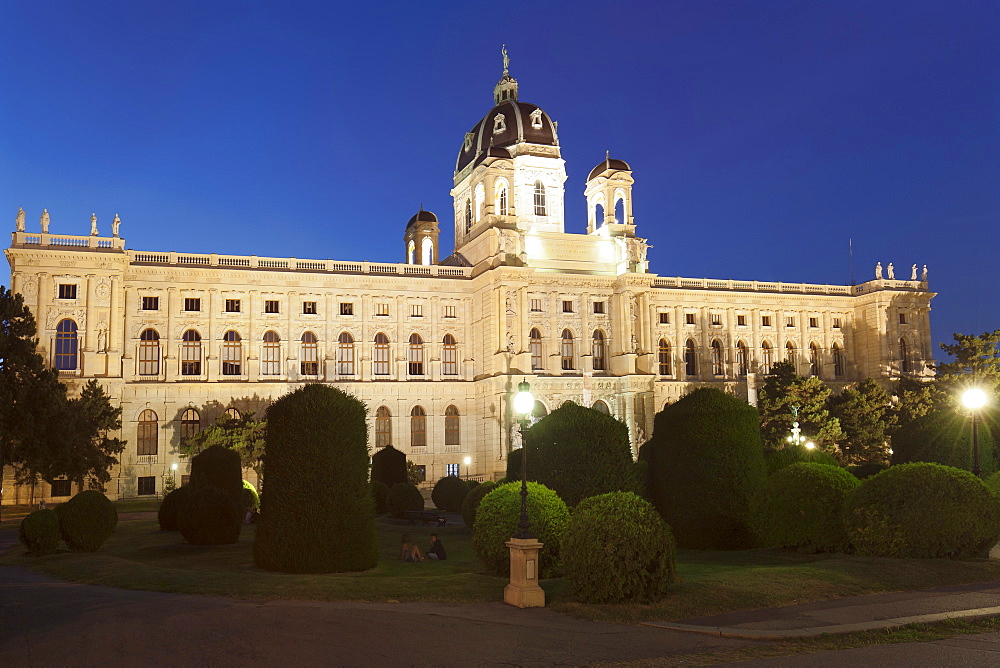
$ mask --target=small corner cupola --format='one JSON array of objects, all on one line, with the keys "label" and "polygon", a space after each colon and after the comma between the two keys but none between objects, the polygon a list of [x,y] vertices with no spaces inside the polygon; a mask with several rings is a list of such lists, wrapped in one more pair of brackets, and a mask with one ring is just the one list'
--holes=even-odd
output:
[{"label": "small corner cupola", "polygon": [[517,101],[518,97],[518,82],[509,73],[509,59],[505,45],[503,45],[502,50],[504,68],[502,76],[500,80],[494,88],[494,97],[495,107],[506,101]]},{"label": "small corner cupola", "polygon": [[438,219],[434,213],[424,210],[421,205],[419,210],[408,222],[404,234],[404,242],[406,250],[406,263],[425,265],[438,264],[438,244],[439,230]]},{"label": "small corner cupola", "polygon": [[610,158],[610,153],[606,152],[605,160],[594,167],[589,174],[585,187],[588,209],[588,233],[611,233],[613,237],[622,234],[630,236],[631,227],[624,228],[620,226],[633,226],[634,222],[631,191],[634,182],[630,165],[623,160]]}]

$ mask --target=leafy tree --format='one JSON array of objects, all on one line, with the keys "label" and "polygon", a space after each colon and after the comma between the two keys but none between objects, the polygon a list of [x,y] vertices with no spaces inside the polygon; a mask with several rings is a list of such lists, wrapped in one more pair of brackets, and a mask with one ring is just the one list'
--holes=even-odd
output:
[{"label": "leafy tree", "polygon": [[892,394],[896,399],[895,412],[898,427],[902,427],[935,410],[946,407],[948,396],[934,380],[923,380],[910,376],[903,376],[893,385]]},{"label": "leafy tree", "polygon": [[263,459],[265,448],[266,420],[254,420],[254,412],[250,411],[238,418],[225,413],[216,419],[216,423],[181,443],[180,449],[186,456],[193,456],[212,446],[219,445],[236,451],[240,456],[242,468],[251,469],[256,473],[258,481],[263,481]]},{"label": "leafy tree", "polygon": [[847,464],[854,465],[887,461],[889,456],[889,438],[897,423],[897,416],[892,408],[891,397],[874,379],[868,378],[852,386],[845,388],[841,394],[830,399],[830,412],[838,421],[844,433],[844,437],[839,444],[843,459]]},{"label": "leafy tree", "polygon": [[418,485],[422,482],[424,482],[424,475],[414,462],[410,460],[406,460],[406,473],[407,479],[406,481],[413,485]]},{"label": "leafy tree", "polygon": [[938,375],[938,381],[947,392],[950,388],[975,384],[988,393],[994,393],[1000,384],[1000,328],[992,332],[986,332],[979,335],[953,333],[954,344],[940,344],[943,351],[952,356],[954,361],[935,365],[935,369]]},{"label": "leafy tree", "polygon": [[803,377],[796,374],[792,363],[784,361],[774,364],[758,394],[758,408],[761,418],[761,433],[765,446],[773,448],[783,448],[792,429],[793,416],[792,407],[796,405],[802,434],[817,444],[820,448],[831,451],[844,436],[837,418],[831,417],[826,404],[833,391],[817,377]]}]

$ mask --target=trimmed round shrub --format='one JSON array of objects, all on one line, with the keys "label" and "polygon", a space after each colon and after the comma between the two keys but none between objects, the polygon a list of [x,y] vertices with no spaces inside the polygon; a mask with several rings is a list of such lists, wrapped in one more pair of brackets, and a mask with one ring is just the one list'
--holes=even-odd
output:
[{"label": "trimmed round shrub", "polygon": [[870,462],[864,464],[848,467],[848,471],[853,475],[860,480],[863,480],[873,476],[889,467],[885,464],[874,462]]},{"label": "trimmed round shrub", "polygon": [[371,480],[380,481],[390,489],[396,484],[409,482],[407,471],[407,459],[405,454],[392,446],[388,445],[374,453],[371,458]]},{"label": "trimmed round shrub", "polygon": [[[527,474],[529,478],[555,491],[571,508],[584,498],[612,491],[638,491],[639,486],[626,425],[611,415],[567,401],[532,426],[526,433],[525,444],[527,451]],[[520,451],[517,455],[517,475],[520,476]],[[509,459],[508,470],[512,467]]]},{"label": "trimmed round shrub", "polygon": [[768,477],[754,503],[755,528],[761,544],[768,546],[793,547],[806,552],[841,552],[847,550],[849,544],[843,523],[842,514],[845,497],[861,484],[856,477],[841,467],[815,463],[796,463],[776,471]]},{"label": "trimmed round shrub", "polygon": [[117,523],[117,512],[113,504],[101,493],[95,490],[86,490],[79,493],[68,501],[57,506],[55,510],[58,516],[60,533],[62,538],[71,550],[94,552],[111,536]]},{"label": "trimmed round shrub", "polygon": [[477,509],[482,499],[493,489],[497,486],[497,483],[490,481],[485,481],[469,491],[464,500],[462,506],[462,514],[465,525],[470,529],[474,529],[474,523]]},{"label": "trimmed round shrub", "polygon": [[480,483],[479,481],[472,479],[470,479],[466,481],[467,486],[470,491],[479,485]]},{"label": "trimmed round shrub", "polygon": [[[952,409],[941,409],[929,413],[901,426],[892,437],[892,453],[891,461],[893,465],[914,462],[932,462],[971,471],[973,464],[972,422],[970,418]],[[993,414],[985,412],[978,426],[978,439],[980,454],[980,465],[984,476],[988,476],[995,471],[994,457]]]},{"label": "trimmed round shrub", "polygon": [[579,600],[590,603],[652,603],[666,596],[668,585],[676,580],[675,543],[669,528],[649,502],[630,492],[612,492],[582,500],[574,509],[560,544],[565,575]]},{"label": "trimmed round shrub", "polygon": [[466,482],[455,476],[446,476],[437,481],[433,489],[431,496],[432,501],[438,509],[449,512],[460,512],[465,498],[469,491],[469,487]]},{"label": "trimmed round shrub", "polygon": [[308,384],[280,398],[269,408],[264,467],[265,486],[254,546],[255,565],[268,570],[296,573],[348,572],[374,568],[378,560],[373,501],[369,488],[369,466],[367,410],[363,402],[339,389],[321,384]]},{"label": "trimmed round shrub", "polygon": [[424,499],[418,488],[413,484],[406,482],[401,482],[390,488],[388,496],[388,508],[392,517],[397,519],[405,517],[405,511],[422,511],[424,508]]},{"label": "trimmed round shrub", "polygon": [[376,480],[372,480],[369,484],[370,491],[372,496],[374,507],[374,511],[376,515],[382,515],[388,512],[388,501],[389,489],[383,482]]},{"label": "trimmed round shrub", "polygon": [[934,463],[911,463],[894,466],[866,480],[846,498],[844,511],[845,525],[849,539],[858,553],[868,556],[910,558],[968,558],[976,556],[995,544],[1000,536],[1000,504],[982,481],[967,471]]},{"label": "trimmed round shrub", "polygon": [[51,509],[44,509],[34,511],[23,519],[19,528],[19,539],[31,555],[39,556],[54,553],[57,549],[60,541],[59,518],[55,511]]},{"label": "trimmed round shrub", "polygon": [[161,531],[177,531],[180,529],[179,522],[179,516],[181,509],[186,501],[191,497],[193,490],[190,485],[185,485],[172,491],[163,499],[158,510],[158,520]]},{"label": "trimmed round shrub", "polygon": [[988,489],[995,497],[1000,498],[1000,471],[998,471],[989,476],[984,482]]},{"label": "trimmed round shrub", "polygon": [[244,509],[249,507],[255,510],[259,509],[260,505],[260,499],[257,491],[253,484],[246,480],[242,480],[242,484],[241,503],[240,508]]},{"label": "trimmed round shrub", "polygon": [[795,463],[811,463],[840,466],[834,456],[818,448],[810,450],[800,445],[786,445],[779,449],[765,449],[765,461],[768,475]]},{"label": "trimmed round shrub", "polygon": [[[490,573],[499,576],[508,576],[510,571],[509,549],[505,543],[515,535],[520,514],[521,483],[508,483],[491,490],[480,502],[474,522],[473,545],[477,555]],[[539,483],[528,482],[527,507],[531,534],[544,544],[539,555],[539,573],[542,578],[554,577],[560,574],[560,539],[569,520],[569,509],[554,491]]]},{"label": "trimmed round shrub", "polygon": [[504,480],[507,481],[521,481],[521,476],[522,448],[515,448],[507,455],[507,467]]},{"label": "trimmed round shrub", "polygon": [[691,392],[656,415],[653,436],[642,449],[642,458],[648,466],[648,490],[658,511],[670,527],[679,547],[698,549],[744,549],[753,545],[754,539],[749,522],[749,504],[765,480],[766,470],[760,432],[760,418],[756,409],[745,402],[711,388],[702,388]]},{"label": "trimmed round shrub", "polygon": [[226,490],[213,486],[207,486],[192,491],[181,507],[178,516],[179,531],[188,543],[194,545],[214,545],[233,544],[238,542],[241,526],[241,512]]},{"label": "trimmed round shrub", "polygon": [[218,487],[227,493],[237,507],[242,508],[244,490],[241,459],[236,451],[221,445],[214,445],[191,458],[191,471],[190,484],[194,490],[210,486]]}]

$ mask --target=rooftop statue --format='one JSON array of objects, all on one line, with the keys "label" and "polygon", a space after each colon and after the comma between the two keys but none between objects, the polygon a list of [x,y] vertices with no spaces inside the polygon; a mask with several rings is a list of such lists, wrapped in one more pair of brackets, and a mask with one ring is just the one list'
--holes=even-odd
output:
[{"label": "rooftop statue", "polygon": [[18,212],[16,216],[16,231],[21,232],[25,231],[25,214],[22,208],[20,206]]},{"label": "rooftop statue", "polygon": [[49,230],[50,220],[50,216],[47,209],[43,209],[43,213],[42,213],[40,218],[41,228],[43,234],[48,234]]}]

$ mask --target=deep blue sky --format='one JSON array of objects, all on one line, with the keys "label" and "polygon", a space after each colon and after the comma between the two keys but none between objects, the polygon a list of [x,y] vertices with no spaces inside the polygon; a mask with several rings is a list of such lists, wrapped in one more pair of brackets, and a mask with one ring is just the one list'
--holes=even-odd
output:
[{"label": "deep blue sky", "polygon": [[0,91],[0,215],[12,231],[18,205],[25,207],[31,232],[43,207],[49,208],[54,233],[87,234],[92,210],[104,235],[117,211],[129,248],[401,262],[403,226],[421,203],[444,220],[442,250],[452,249],[450,183],[463,135],[492,105],[492,88],[501,73],[500,44],[507,43],[522,99],[541,105],[557,122],[567,167],[567,231],[585,231],[584,178],[607,150],[633,165],[637,231],[651,240],[651,270],[663,275],[834,283],[850,282],[848,239],[853,239],[857,281],[869,279],[876,261],[894,262],[905,279],[912,263],[929,264],[935,341],[1000,327],[998,287],[1000,240],[1000,4],[992,1],[892,2],[717,2],[315,2],[0,2]]}]

